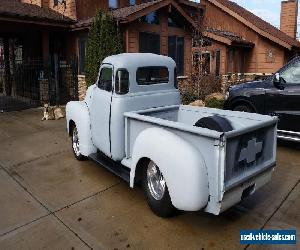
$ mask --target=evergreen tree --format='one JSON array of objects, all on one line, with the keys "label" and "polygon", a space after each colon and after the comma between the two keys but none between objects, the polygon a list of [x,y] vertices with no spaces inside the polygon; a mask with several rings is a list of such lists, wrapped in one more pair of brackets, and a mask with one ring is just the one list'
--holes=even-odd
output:
[{"label": "evergreen tree", "polygon": [[100,11],[95,17],[92,24],[89,32],[87,44],[86,61],[86,81],[88,86],[95,83],[98,75],[99,68],[104,58],[111,55],[118,54],[123,52],[123,43],[122,39],[117,22],[113,18],[112,16],[104,12]]}]

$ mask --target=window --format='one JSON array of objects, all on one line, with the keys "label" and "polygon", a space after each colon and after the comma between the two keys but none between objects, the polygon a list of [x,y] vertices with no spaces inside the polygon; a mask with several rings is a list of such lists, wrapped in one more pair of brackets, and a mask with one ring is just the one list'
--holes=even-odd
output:
[{"label": "window", "polygon": [[98,87],[103,90],[105,90],[109,92],[112,91],[112,68],[110,67],[103,67],[101,70],[99,79],[98,83]]},{"label": "window", "polygon": [[281,77],[283,78],[286,83],[295,84],[300,84],[300,61],[296,62],[291,65],[281,73]]},{"label": "window", "polygon": [[202,71],[204,75],[209,75],[210,73],[211,56],[210,52],[203,52],[202,55]]},{"label": "window", "polygon": [[182,22],[183,24],[184,20],[177,14],[173,13],[169,13],[168,18],[168,26],[171,27],[183,28]]},{"label": "window", "polygon": [[54,0],[53,3],[54,6],[57,6],[59,4],[64,4],[62,3],[66,4],[66,1],[64,0]]},{"label": "window", "polygon": [[129,0],[129,5],[132,6],[136,5],[136,0]]},{"label": "window", "polygon": [[109,8],[112,9],[117,9],[118,7],[118,0],[108,0],[109,2]]},{"label": "window", "polygon": [[129,74],[127,70],[125,69],[119,69],[116,74],[115,87],[115,92],[118,94],[124,94],[128,93],[129,89]]},{"label": "window", "polygon": [[140,32],[139,35],[139,52],[142,53],[149,53],[160,54],[160,35],[152,33]]},{"label": "window", "polygon": [[158,25],[159,23],[159,19],[158,15],[156,11],[152,12],[144,16],[139,19],[141,23],[142,22],[150,24],[154,24]]},{"label": "window", "polygon": [[169,36],[168,39],[168,56],[172,58],[176,63],[177,67],[177,71],[178,75],[183,75],[184,71],[184,39],[183,37]]},{"label": "window", "polygon": [[79,74],[85,74],[85,63],[86,51],[86,47],[87,39],[86,37],[84,38],[80,38],[79,41],[79,45],[78,43],[79,49]]},{"label": "window", "polygon": [[153,66],[151,67],[141,67],[137,69],[136,78],[138,85],[148,85],[164,83],[168,83],[169,81],[169,75],[168,68],[166,67]]},{"label": "window", "polygon": [[216,76],[219,76],[220,74],[221,60],[221,54],[220,50],[217,50],[216,53],[216,68],[215,72]]},{"label": "window", "polygon": [[227,64],[227,72],[229,73],[233,73],[234,71],[234,59],[235,53],[234,49],[230,48],[229,48],[227,52],[228,63]]}]

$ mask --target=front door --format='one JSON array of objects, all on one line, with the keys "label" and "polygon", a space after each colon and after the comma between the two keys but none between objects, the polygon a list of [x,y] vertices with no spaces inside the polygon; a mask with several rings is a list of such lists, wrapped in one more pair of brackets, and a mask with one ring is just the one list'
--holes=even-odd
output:
[{"label": "front door", "polygon": [[111,156],[110,131],[110,118],[111,106],[112,94],[113,72],[113,66],[106,64],[101,66],[98,80],[97,85],[93,93],[92,102],[90,109],[91,125],[92,139],[95,146],[102,152],[106,155],[110,157]]},{"label": "front door", "polygon": [[280,75],[282,79],[280,84],[277,87],[275,86],[267,90],[267,99],[266,101],[267,113],[276,115],[279,117],[279,121],[278,128],[281,130],[293,131],[300,132],[300,61],[295,61],[281,71]]}]

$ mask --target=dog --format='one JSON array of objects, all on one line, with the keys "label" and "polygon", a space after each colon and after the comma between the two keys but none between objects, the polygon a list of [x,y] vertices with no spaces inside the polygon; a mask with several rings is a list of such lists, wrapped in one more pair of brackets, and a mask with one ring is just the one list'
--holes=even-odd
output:
[{"label": "dog", "polygon": [[43,110],[43,114],[42,121],[53,120],[58,120],[65,117],[65,115],[62,109],[58,106],[52,107],[48,105],[50,104],[44,104]]}]

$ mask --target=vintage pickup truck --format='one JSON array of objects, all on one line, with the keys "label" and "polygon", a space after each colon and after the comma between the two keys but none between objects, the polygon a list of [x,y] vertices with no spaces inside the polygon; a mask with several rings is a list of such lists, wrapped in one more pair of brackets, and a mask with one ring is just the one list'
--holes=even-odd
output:
[{"label": "vintage pickup truck", "polygon": [[68,103],[66,108],[67,130],[72,139],[72,148],[76,158],[81,161],[88,157],[116,174],[129,183],[132,188],[138,183],[142,184],[149,207],[158,215],[164,217],[171,216],[176,209],[188,211],[204,210],[217,215],[252,194],[270,180],[276,161],[276,142],[277,118],[256,114],[186,106],[180,105],[180,96],[177,86],[175,62],[169,57],[151,54],[121,54],[108,57],[102,62],[97,82],[89,87],[84,101],[73,101]]}]

